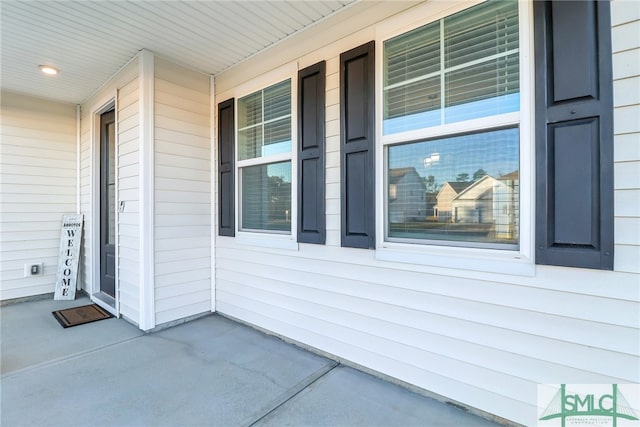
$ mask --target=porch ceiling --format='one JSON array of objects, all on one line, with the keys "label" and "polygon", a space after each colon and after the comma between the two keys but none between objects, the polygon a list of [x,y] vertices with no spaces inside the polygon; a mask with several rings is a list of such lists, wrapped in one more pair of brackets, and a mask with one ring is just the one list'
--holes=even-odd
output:
[{"label": "porch ceiling", "polygon": [[[215,75],[254,54],[336,12],[358,0],[303,1],[49,1],[2,0],[0,4],[1,26],[1,55],[0,84],[3,89],[71,103],[80,103],[95,91],[141,49],[147,49],[203,72]],[[61,70],[60,74],[53,77],[43,75],[37,67],[41,64],[51,65]]]}]

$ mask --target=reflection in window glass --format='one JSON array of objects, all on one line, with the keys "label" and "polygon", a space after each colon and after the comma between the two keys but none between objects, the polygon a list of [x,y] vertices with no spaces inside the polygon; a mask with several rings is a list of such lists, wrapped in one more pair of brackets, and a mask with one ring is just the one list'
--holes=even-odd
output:
[{"label": "reflection in window glass", "polygon": [[516,1],[489,1],[388,40],[384,44],[383,74],[384,94],[384,111],[383,132],[386,135],[510,112],[519,111],[519,45],[518,5]]},{"label": "reflection in window glass", "polygon": [[242,230],[291,231],[291,161],[286,162],[245,167],[241,169],[242,173],[242,186],[241,190],[242,204]]},{"label": "reflection in window glass", "polygon": [[391,146],[387,153],[387,236],[393,239],[417,239],[470,242],[482,246],[517,248],[519,236],[519,129],[513,128]]},{"label": "reflection in window glass", "polygon": [[238,100],[238,154],[239,160],[252,159],[277,154],[287,153],[291,151],[291,83],[289,79],[263,90],[253,93]]}]

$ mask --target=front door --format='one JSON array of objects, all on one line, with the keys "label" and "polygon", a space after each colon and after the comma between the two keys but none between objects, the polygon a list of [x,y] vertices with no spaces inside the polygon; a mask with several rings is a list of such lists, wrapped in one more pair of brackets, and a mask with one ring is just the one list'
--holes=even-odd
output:
[{"label": "front door", "polygon": [[112,110],[101,115],[100,126],[100,292],[109,296],[115,300],[115,112]]}]

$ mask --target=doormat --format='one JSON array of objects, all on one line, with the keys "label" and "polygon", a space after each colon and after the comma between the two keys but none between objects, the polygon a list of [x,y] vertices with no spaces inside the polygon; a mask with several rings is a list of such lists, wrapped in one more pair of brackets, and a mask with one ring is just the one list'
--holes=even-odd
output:
[{"label": "doormat", "polygon": [[89,305],[81,306],[52,312],[53,315],[64,328],[66,328],[88,323],[113,317],[110,313],[95,304],[91,304]]}]

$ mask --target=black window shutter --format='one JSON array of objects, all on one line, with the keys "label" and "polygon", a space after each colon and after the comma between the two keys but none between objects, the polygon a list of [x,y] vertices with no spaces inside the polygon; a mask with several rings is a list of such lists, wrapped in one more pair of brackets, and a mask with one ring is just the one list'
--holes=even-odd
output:
[{"label": "black window shutter", "polygon": [[341,54],[340,61],[341,154],[341,242],[343,247],[375,248],[375,189],[374,185],[375,117],[374,107],[375,65],[375,45],[373,41]]},{"label": "black window shutter", "polygon": [[234,160],[235,146],[234,111],[234,100],[233,98],[218,104],[218,232],[220,236],[235,236],[235,178],[234,180],[235,170]]},{"label": "black window shutter", "polygon": [[298,242],[321,244],[325,244],[326,234],[325,205],[325,72],[326,66],[324,61],[318,63],[299,71],[298,76]]},{"label": "black window shutter", "polygon": [[610,1],[534,1],[536,109],[536,263],[541,264],[613,270],[613,121],[610,6]]}]

